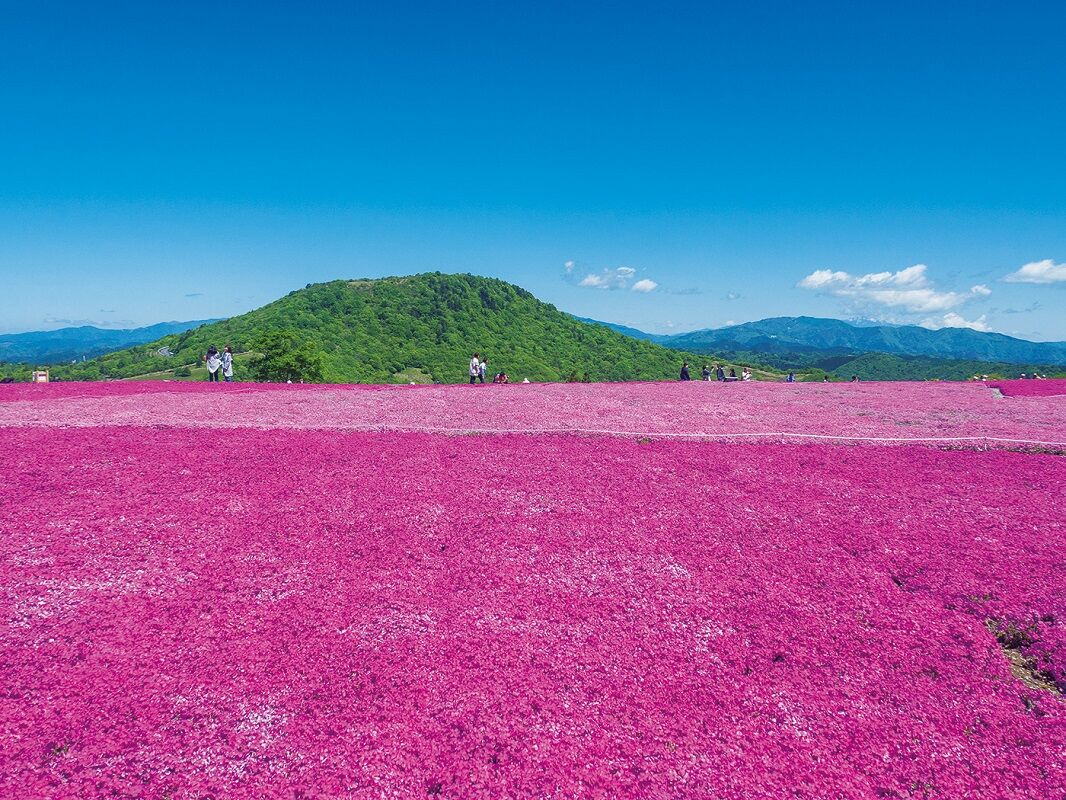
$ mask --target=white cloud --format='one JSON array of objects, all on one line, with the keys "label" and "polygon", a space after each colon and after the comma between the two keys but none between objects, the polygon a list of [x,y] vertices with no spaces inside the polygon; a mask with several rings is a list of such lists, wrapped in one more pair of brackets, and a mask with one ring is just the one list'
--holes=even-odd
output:
[{"label": "white cloud", "polygon": [[938,319],[930,318],[923,320],[919,323],[922,327],[933,330],[944,328],[968,328],[976,331],[987,332],[991,331],[991,327],[988,325],[986,315],[982,315],[974,320],[967,320],[960,315],[954,312],[948,312]]},{"label": "white cloud", "polygon": [[575,266],[575,262],[573,260],[569,260],[564,263],[564,269],[568,274],[572,272]]},{"label": "white cloud", "polygon": [[835,283],[844,283],[851,279],[848,273],[840,271],[836,272],[826,269],[815,271],[800,281],[799,286],[803,288],[816,289]]},{"label": "white cloud", "polygon": [[611,269],[603,269],[597,272],[588,272],[567,261],[571,266],[566,269],[566,280],[575,282],[581,287],[611,290],[628,289],[644,293],[650,292],[658,288],[658,283],[647,278],[636,280],[637,268],[622,266]]},{"label": "white cloud", "polygon": [[979,296],[988,296],[991,292],[986,285],[976,285],[965,293],[936,290],[930,283],[926,275],[927,265],[917,264],[895,272],[881,272],[855,276],[843,271],[817,270],[804,278],[798,283],[801,288],[824,291],[836,296],[893,308],[899,308],[912,313],[932,313],[949,310]]},{"label": "white cloud", "polygon": [[1055,264],[1051,258],[1039,261],[1027,263],[1014,272],[1002,279],[1006,282],[1040,284],[1048,284],[1066,281],[1066,264]]}]

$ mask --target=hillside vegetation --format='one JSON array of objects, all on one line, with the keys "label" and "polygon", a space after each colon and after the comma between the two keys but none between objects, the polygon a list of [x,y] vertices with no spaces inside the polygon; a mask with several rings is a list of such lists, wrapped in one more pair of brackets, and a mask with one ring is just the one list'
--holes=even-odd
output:
[{"label": "hillside vegetation", "polygon": [[1035,372],[1048,377],[1059,377],[1066,373],[1062,367],[1023,365],[985,361],[901,356],[883,353],[866,353],[856,357],[852,357],[830,370],[830,374],[844,379],[854,375],[863,380],[966,380],[974,376],[987,375],[996,378],[1016,378],[1022,373],[1029,375]]},{"label": "hillside vegetation", "polygon": [[998,378],[1013,378],[1022,373],[1031,374],[1035,372],[1048,377],[1066,376],[1066,371],[1062,366],[1005,363],[976,360],[905,356],[875,352],[860,353],[825,350],[821,351],[809,350],[789,351],[785,349],[774,353],[727,349],[717,353],[720,357],[739,363],[760,362],[780,371],[795,370],[803,380],[820,380],[825,375],[846,379],[854,375],[864,380],[966,380],[976,375],[987,375]]},{"label": "hillside vegetation", "polygon": [[[466,380],[469,357],[476,350],[489,360],[489,372],[506,371],[513,380],[554,381],[574,376],[607,381],[674,379],[686,354],[580,321],[518,287],[499,280],[467,275],[431,273],[407,277],[333,282],[309,285],[255,311],[78,364],[53,369],[54,378],[67,379],[194,376],[207,347],[231,345],[240,354],[236,360],[236,378],[247,377],[249,364],[263,337],[288,329],[320,351],[324,379],[328,382],[457,382]],[[170,358],[157,353],[162,347],[169,347]]]}]

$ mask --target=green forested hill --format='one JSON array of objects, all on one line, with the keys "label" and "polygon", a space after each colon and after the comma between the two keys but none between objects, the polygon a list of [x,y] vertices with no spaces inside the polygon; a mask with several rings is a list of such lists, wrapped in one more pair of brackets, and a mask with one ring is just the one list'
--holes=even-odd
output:
[{"label": "green forested hill", "polygon": [[975,375],[987,375],[997,378],[1016,378],[1022,373],[1031,374],[1036,371],[1045,376],[1055,377],[1063,373],[1063,367],[1040,365],[1024,365],[996,362],[918,357],[907,357],[883,353],[866,353],[835,366],[831,362],[827,366],[831,374],[842,379],[854,375],[863,380],[965,380]]},{"label": "green forested hill", "polygon": [[999,378],[1017,377],[1021,373],[1029,374],[1036,372],[1048,376],[1061,376],[1066,370],[1062,366],[1022,364],[961,359],[949,359],[915,356],[903,356],[877,352],[859,353],[828,350],[781,351],[772,353],[725,349],[718,351],[718,356],[736,363],[763,363],[776,370],[795,370],[806,380],[821,380],[823,374],[846,380],[854,375],[863,380],[905,380],[909,381],[932,380],[966,380],[972,376],[985,374]]},{"label": "green forested hill", "polygon": [[[562,380],[572,373],[596,380],[668,379],[676,377],[684,354],[595,325],[584,323],[506,282],[474,276],[433,273],[407,277],[329,282],[306,287],[252,312],[79,364],[53,369],[53,376],[62,379],[122,378],[157,373],[157,377],[179,376],[198,365],[207,347],[231,345],[237,354],[255,351],[259,338],[272,331],[291,329],[320,349],[327,382],[464,381],[471,352],[478,351],[488,358],[490,372],[505,370],[513,380]],[[237,378],[248,360],[237,357]],[[173,356],[158,354],[165,346]]]}]

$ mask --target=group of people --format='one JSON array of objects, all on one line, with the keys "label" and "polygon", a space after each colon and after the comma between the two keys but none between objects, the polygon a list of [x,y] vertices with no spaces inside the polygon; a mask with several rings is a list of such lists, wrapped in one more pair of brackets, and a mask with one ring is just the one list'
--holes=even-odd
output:
[{"label": "group of people", "polygon": [[[727,375],[724,367],[719,364],[715,364],[711,367],[704,363],[701,372],[702,381],[709,381],[713,379],[724,382],[743,381],[752,381],[753,377],[750,367],[743,365],[741,374],[738,378],[735,367],[730,367]],[[687,381],[691,380],[689,365],[687,361],[681,366],[679,381]],[[796,375],[794,371],[789,371],[784,382],[792,383],[796,382]],[[853,383],[857,383],[860,379],[856,374],[849,379]],[[830,382],[829,375],[823,375],[823,382]]]},{"label": "group of people", "polygon": [[[207,380],[213,382],[223,381],[233,382],[233,355],[231,346],[226,345],[221,352],[212,344],[203,357],[208,373]],[[730,367],[727,374],[725,367],[720,364],[709,365],[704,362],[701,372],[702,381],[716,380],[721,382],[748,381],[753,380],[751,368],[744,366],[739,378],[734,367]],[[485,383],[488,372],[488,358],[482,359],[479,353],[475,352],[469,362],[469,384]],[[507,384],[511,382],[507,373],[502,371],[494,374],[491,381],[495,384]],[[681,366],[679,381],[692,381],[689,365],[687,361]],[[1036,372],[1019,374],[1021,379],[1041,379],[1045,377]],[[789,383],[796,382],[795,372],[790,371],[784,381]],[[988,381],[989,375],[974,375],[971,381]],[[579,380],[575,373],[568,377],[567,382],[575,382]],[[859,376],[853,375],[849,382],[859,382]],[[586,372],[582,382],[591,382],[589,376]],[[830,382],[829,376],[825,375],[822,382]]]},{"label": "group of people", "polygon": [[[1019,379],[1044,379],[1047,377],[1034,371],[1034,372],[1028,374],[1023,372],[1019,374]],[[990,380],[990,376],[986,373],[981,375],[974,375],[969,380],[973,382],[986,382]]]},{"label": "group of people", "polygon": [[[488,362],[487,358],[482,359],[479,353],[475,352],[472,357],[469,364],[469,383],[472,385],[480,381],[481,384],[486,383],[487,367]],[[511,382],[509,377],[506,372],[501,372],[493,374],[492,383],[497,384],[507,384]],[[528,379],[524,382],[528,383]]]},{"label": "group of people", "polygon": [[208,348],[203,358],[207,368],[209,382],[218,382],[221,378],[226,382],[233,382],[233,355],[231,347],[227,344],[221,352],[213,345]]},{"label": "group of people", "polygon": [[[724,382],[741,381],[752,381],[752,373],[749,367],[745,366],[742,369],[742,373],[739,378],[734,367],[729,368],[728,376],[724,367],[719,364],[714,364],[713,368],[706,363],[702,365],[701,375],[702,381],[711,381],[713,376],[715,380]],[[680,373],[679,381],[687,381],[691,380],[690,371],[688,362],[683,362]]]}]

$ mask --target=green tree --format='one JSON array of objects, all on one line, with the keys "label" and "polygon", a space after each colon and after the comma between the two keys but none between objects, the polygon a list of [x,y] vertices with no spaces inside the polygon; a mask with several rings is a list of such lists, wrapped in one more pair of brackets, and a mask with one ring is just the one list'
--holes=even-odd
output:
[{"label": "green tree", "polygon": [[295,330],[285,329],[265,333],[256,340],[253,348],[260,354],[250,363],[250,372],[255,380],[263,382],[285,382],[292,381],[319,382],[323,380],[323,370],[322,353],[313,341],[302,338]]}]

